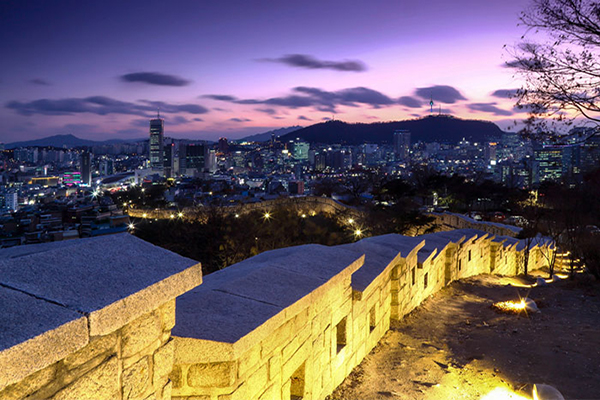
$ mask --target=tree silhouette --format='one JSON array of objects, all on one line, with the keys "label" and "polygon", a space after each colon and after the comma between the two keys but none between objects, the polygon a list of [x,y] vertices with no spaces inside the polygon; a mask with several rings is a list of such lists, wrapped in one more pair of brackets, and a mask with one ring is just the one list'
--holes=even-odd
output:
[{"label": "tree silhouette", "polygon": [[[524,133],[535,139],[553,139],[559,142],[570,140],[584,140],[596,134],[600,116],[600,61],[597,56],[600,45],[600,4],[590,0],[533,0],[533,5],[521,14],[521,23],[528,28],[522,42],[509,51],[514,59],[506,63],[510,67],[514,67],[525,79],[525,85],[516,92],[517,107],[528,111],[530,116]],[[569,130],[577,122],[591,129]]]}]

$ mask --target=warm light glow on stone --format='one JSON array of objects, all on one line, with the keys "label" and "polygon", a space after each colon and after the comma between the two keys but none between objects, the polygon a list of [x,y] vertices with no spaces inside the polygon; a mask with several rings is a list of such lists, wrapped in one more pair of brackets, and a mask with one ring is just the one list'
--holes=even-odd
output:
[{"label": "warm light glow on stone", "polygon": [[509,390],[509,389],[502,387],[497,387],[486,395],[481,398],[481,400],[532,400],[527,397],[525,397]]}]

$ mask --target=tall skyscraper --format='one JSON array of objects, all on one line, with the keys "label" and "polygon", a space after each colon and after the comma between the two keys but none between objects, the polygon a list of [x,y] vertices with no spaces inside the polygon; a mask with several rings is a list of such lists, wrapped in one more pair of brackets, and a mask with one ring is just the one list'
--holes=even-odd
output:
[{"label": "tall skyscraper", "polygon": [[394,143],[394,153],[398,156],[403,160],[407,160],[409,158],[410,150],[410,142],[411,136],[410,131],[406,130],[396,130],[393,137]]},{"label": "tall skyscraper", "polygon": [[164,151],[163,147],[164,133],[164,119],[160,118],[159,112],[156,119],[150,119],[150,133],[149,150],[150,168],[154,170],[158,170],[162,171],[164,168]]},{"label": "tall skyscraper", "polygon": [[91,179],[92,175],[91,174],[91,153],[87,151],[83,151],[81,155],[81,176],[82,184],[87,186],[91,185],[92,180]]}]

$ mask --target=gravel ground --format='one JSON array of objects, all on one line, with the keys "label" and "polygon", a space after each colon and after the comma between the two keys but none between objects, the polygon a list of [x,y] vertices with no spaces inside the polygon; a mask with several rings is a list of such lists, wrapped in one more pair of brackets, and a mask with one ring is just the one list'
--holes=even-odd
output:
[{"label": "gravel ground", "polygon": [[[480,399],[498,387],[510,390],[530,399],[534,382],[554,385],[567,399],[600,399],[600,283],[581,279],[574,281],[566,279],[544,286],[530,288],[522,287],[535,279],[512,278],[484,275],[453,283],[425,301],[421,306],[392,327],[377,346],[328,399],[333,400],[404,399]],[[516,300],[526,296],[536,301],[540,312],[516,315],[498,312],[490,306],[497,301]]]}]

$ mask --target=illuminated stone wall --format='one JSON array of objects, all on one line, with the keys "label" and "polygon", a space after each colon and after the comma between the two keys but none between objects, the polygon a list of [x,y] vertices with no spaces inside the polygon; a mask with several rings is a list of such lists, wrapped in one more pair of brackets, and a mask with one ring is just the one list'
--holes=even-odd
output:
[{"label": "illuminated stone wall", "polygon": [[15,247],[0,251],[0,399],[171,399],[171,384],[169,378],[173,365],[174,347],[171,330],[175,324],[175,297],[202,283],[201,264],[157,247],[127,234],[122,234],[74,241]]},{"label": "illuminated stone wall", "polygon": [[430,213],[427,215],[436,219],[433,224],[437,225],[437,229],[440,230],[446,231],[458,229],[474,229],[484,231],[494,235],[516,237],[521,230],[520,228],[510,225],[485,221],[477,221],[465,215],[447,212],[441,213]]},{"label": "illuminated stone wall", "polygon": [[[227,207],[223,207],[222,210],[227,213],[233,214],[237,213],[241,214],[256,211],[269,211],[277,207],[292,207],[298,210],[299,213],[305,213],[309,215],[313,213],[319,213],[334,214],[338,212],[345,212],[352,216],[359,212],[353,208],[346,206],[330,198],[324,197],[299,197],[283,198]],[[162,219],[178,218],[178,211],[174,210],[152,209],[138,209],[132,208],[127,211],[129,216],[135,218]],[[196,208],[188,208],[180,210],[185,218],[195,218],[198,211]]]},{"label": "illuminated stone wall", "polygon": [[[204,284],[177,299],[177,324],[173,332],[175,344],[175,366],[171,375],[173,399],[232,400],[323,399],[336,388],[373,348],[389,328],[391,320],[401,318],[415,308],[424,300],[454,280],[489,272],[512,275],[518,271],[519,256],[523,254],[523,244],[510,237],[495,237],[485,232],[472,230],[458,230],[413,237],[390,235],[368,238],[352,244],[333,247],[310,245],[271,251],[207,276]],[[548,246],[539,240],[530,254],[530,270],[543,267],[543,258],[536,255],[539,246]]]},{"label": "illuminated stone wall", "polygon": [[[103,399],[276,400],[323,399],[334,390],[377,344],[394,320],[401,319],[424,300],[454,280],[489,272],[511,275],[521,271],[526,244],[511,237],[494,236],[482,231],[465,229],[411,237],[394,234],[368,238],[342,246],[305,245],[266,252],[208,276],[202,284],[201,265],[126,234],[3,249],[0,256],[0,398]],[[543,267],[551,250],[548,243],[539,237],[531,243],[529,270]]]}]

